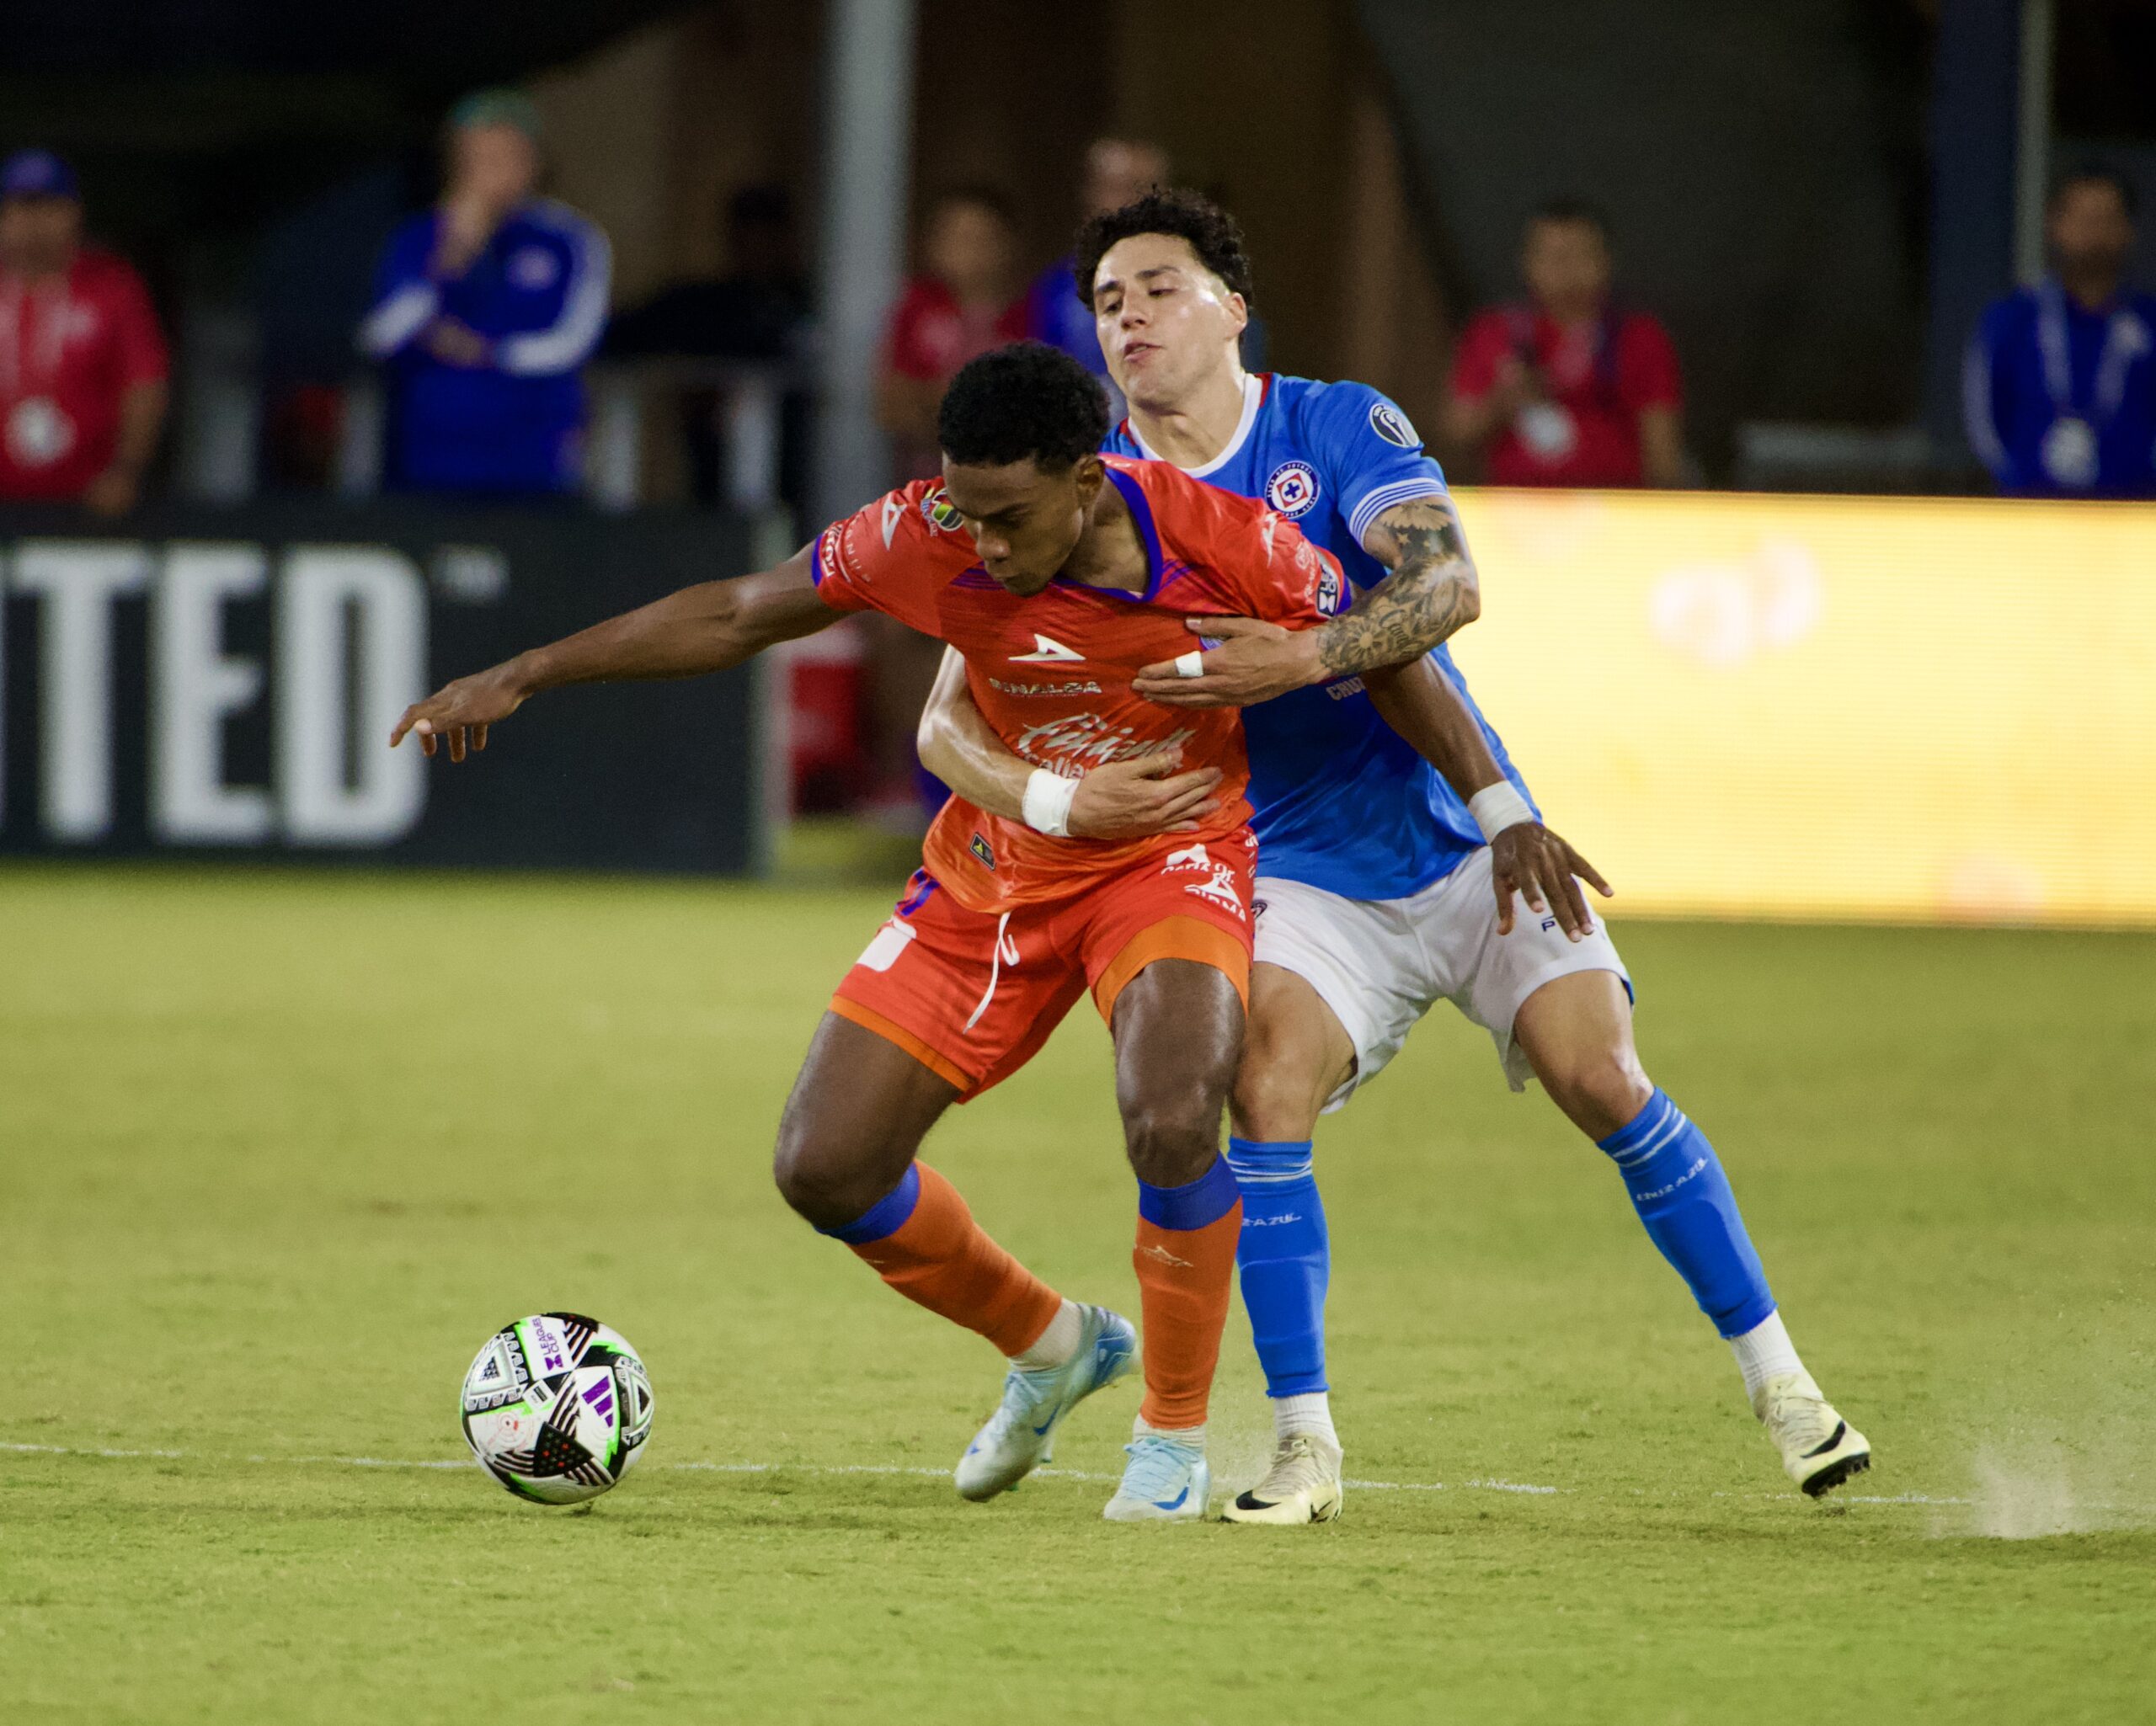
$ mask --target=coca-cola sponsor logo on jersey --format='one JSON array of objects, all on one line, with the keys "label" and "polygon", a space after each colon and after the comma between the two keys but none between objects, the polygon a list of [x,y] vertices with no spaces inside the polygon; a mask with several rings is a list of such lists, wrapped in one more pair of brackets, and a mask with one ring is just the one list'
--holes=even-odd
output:
[{"label": "coca-cola sponsor logo on jersey", "polygon": [[1027,727],[1015,742],[1017,754],[1041,766],[1059,759],[1097,765],[1165,751],[1179,746],[1196,736],[1194,728],[1184,727],[1165,738],[1139,739],[1131,726],[1116,726],[1099,714],[1080,712]]}]

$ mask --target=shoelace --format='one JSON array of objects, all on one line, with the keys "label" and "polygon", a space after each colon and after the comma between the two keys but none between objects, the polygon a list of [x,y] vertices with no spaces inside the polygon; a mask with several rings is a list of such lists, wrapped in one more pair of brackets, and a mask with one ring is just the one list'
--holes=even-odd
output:
[{"label": "shoelace", "polygon": [[1277,1481],[1298,1489],[1303,1485],[1315,1483],[1325,1472],[1312,1442],[1305,1436],[1299,1435],[1283,1442],[1262,1485],[1268,1487]]},{"label": "shoelace", "polygon": [[1808,1448],[1825,1440],[1833,1430],[1838,1420],[1822,1399],[1797,1392],[1774,1397],[1768,1409],[1769,1428],[1783,1442]]},{"label": "shoelace", "polygon": [[1159,1501],[1171,1496],[1187,1480],[1188,1469],[1199,1454],[1189,1446],[1167,1438],[1150,1435],[1134,1441],[1123,1448],[1130,1461],[1119,1490],[1125,1496]]},{"label": "shoelace", "polygon": [[1037,1373],[1029,1373],[1013,1368],[1007,1375],[1002,1399],[991,1423],[1001,1434],[1022,1423],[1030,1425],[1034,1414],[1051,1401],[1053,1380],[1058,1369],[1043,1369]]}]

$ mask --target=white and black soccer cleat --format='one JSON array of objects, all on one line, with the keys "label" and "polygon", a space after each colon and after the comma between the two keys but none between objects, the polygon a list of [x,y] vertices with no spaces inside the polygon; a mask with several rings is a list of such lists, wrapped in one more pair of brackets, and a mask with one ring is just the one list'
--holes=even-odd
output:
[{"label": "white and black soccer cleat", "polygon": [[1871,1459],[1870,1444],[1825,1399],[1809,1374],[1801,1372],[1769,1378],[1753,1396],[1753,1409],[1780,1453],[1786,1473],[1806,1495],[1817,1498],[1869,1468]]},{"label": "white and black soccer cleat", "polygon": [[1280,1440],[1271,1468],[1262,1480],[1239,1495],[1221,1511],[1221,1521],[1230,1522],[1283,1525],[1305,1525],[1336,1521],[1342,1508],[1342,1449],[1315,1436],[1299,1434]]}]

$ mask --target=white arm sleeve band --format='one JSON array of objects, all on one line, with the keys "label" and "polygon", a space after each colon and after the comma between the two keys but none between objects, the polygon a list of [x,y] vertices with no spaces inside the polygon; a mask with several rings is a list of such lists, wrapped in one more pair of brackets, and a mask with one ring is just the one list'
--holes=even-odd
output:
[{"label": "white arm sleeve band", "polygon": [[1486,843],[1491,842],[1505,828],[1524,823],[1534,823],[1537,818],[1533,810],[1508,780],[1502,780],[1475,794],[1468,802],[1468,809],[1478,824]]},{"label": "white arm sleeve band", "polygon": [[1035,769],[1027,780],[1022,802],[1023,818],[1028,827],[1048,836],[1069,837],[1069,816],[1080,780],[1043,769]]}]

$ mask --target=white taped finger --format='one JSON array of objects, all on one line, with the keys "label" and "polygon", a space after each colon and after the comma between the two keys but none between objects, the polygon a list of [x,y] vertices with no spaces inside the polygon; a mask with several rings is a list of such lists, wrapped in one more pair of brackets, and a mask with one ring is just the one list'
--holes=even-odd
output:
[{"label": "white taped finger", "polygon": [[1202,652],[1194,650],[1179,656],[1174,663],[1176,674],[1178,677],[1187,679],[1201,677],[1203,674]]}]

